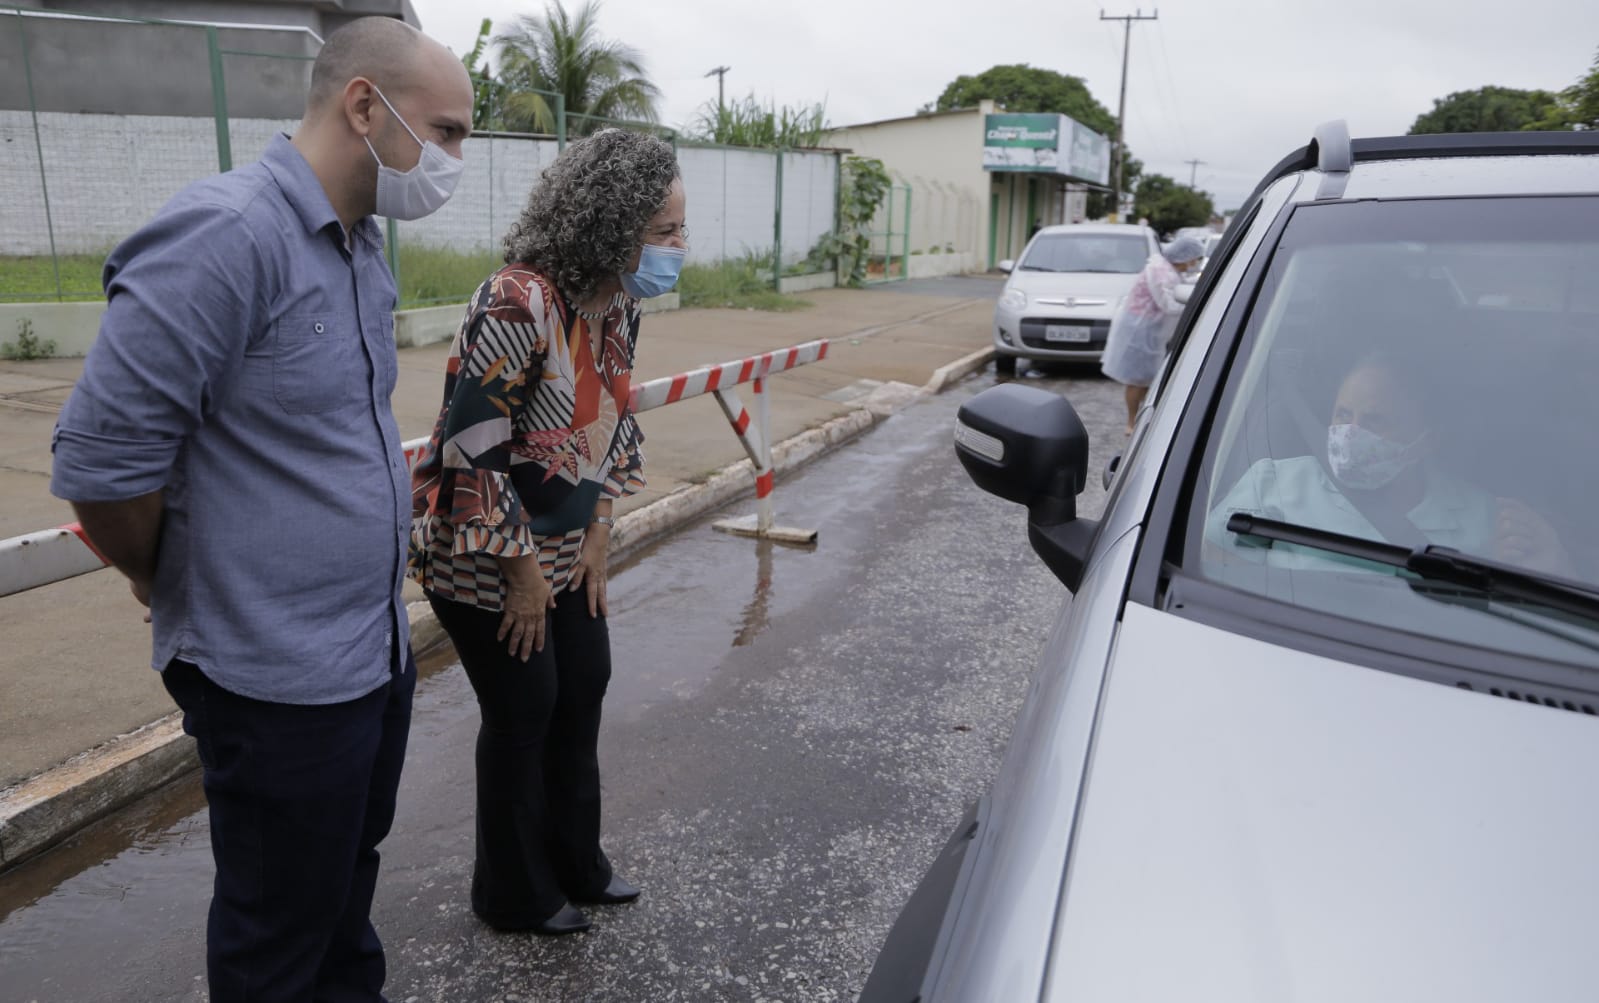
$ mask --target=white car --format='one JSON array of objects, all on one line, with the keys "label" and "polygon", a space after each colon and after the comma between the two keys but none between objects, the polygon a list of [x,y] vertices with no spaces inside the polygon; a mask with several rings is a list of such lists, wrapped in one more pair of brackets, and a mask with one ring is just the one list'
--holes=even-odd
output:
[{"label": "white car", "polygon": [[1097,361],[1102,353],[1112,317],[1151,255],[1159,252],[1160,244],[1151,228],[1133,224],[1084,224],[1053,225],[1040,230],[1029,242],[1018,261],[1001,261],[999,267],[1010,274],[994,310],[994,337],[998,372],[1014,373],[1017,358],[1064,361]]},{"label": "white car", "polygon": [[954,435],[958,458],[981,488],[1026,507],[1028,541],[1073,595],[1050,633],[998,775],[960,823],[892,928],[860,1003],[1361,1003],[1391,1001],[1587,1003],[1599,998],[1590,964],[1599,933],[1599,524],[1594,515],[1599,417],[1599,132],[1513,133],[1351,139],[1339,122],[1276,166],[1245,204],[1200,281],[1114,474],[1101,519],[1078,518],[1075,500],[1090,475],[1087,434],[1069,400],[1024,382],[991,387],[962,406]]}]

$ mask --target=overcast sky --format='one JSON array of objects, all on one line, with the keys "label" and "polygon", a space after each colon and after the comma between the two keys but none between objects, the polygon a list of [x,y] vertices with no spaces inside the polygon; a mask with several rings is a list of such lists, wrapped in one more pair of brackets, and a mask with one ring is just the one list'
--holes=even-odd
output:
[{"label": "overcast sky", "polygon": [[[1165,0],[1156,21],[1134,22],[1127,87],[1127,143],[1149,169],[1211,191],[1222,209],[1234,208],[1275,161],[1308,139],[1316,122],[1342,116],[1355,136],[1401,134],[1438,96],[1488,85],[1563,90],[1587,71],[1599,50],[1599,0]],[[1082,77],[1095,97],[1115,114],[1122,52],[1122,23],[1100,22],[1101,6],[1086,0],[808,0],[784,5],[761,0],[605,0],[599,19],[604,34],[640,49],[649,75],[662,90],[661,118],[668,124],[685,125],[717,90],[707,70],[725,64],[728,97],[750,93],[786,106],[825,100],[829,125],[845,125],[912,114],[960,74],[976,74],[998,63],[1024,63]],[[492,18],[498,31],[521,14],[542,12],[542,0],[412,0],[425,30],[460,54],[469,50],[482,18]],[[1106,15],[1134,14],[1136,7],[1109,6]]]}]

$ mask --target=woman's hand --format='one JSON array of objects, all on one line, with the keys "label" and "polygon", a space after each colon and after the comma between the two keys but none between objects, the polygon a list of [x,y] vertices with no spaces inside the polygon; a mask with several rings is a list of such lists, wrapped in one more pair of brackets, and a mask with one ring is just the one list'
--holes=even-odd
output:
[{"label": "woman's hand", "polygon": [[581,587],[586,589],[588,606],[591,618],[600,615],[608,616],[607,587],[607,562],[610,527],[603,524],[591,524],[587,529],[577,562],[573,567],[570,578],[570,588],[574,591]]},{"label": "woman's hand", "polygon": [[1501,498],[1497,500],[1496,525],[1496,556],[1501,560],[1553,574],[1569,574],[1572,569],[1569,559],[1556,531],[1548,522],[1523,502],[1513,499]]},{"label": "woman's hand", "polygon": [[555,603],[552,587],[535,554],[514,558],[499,558],[498,562],[506,584],[502,621],[497,634],[497,641],[508,641],[508,653],[526,663],[534,651],[543,651],[548,611]]}]

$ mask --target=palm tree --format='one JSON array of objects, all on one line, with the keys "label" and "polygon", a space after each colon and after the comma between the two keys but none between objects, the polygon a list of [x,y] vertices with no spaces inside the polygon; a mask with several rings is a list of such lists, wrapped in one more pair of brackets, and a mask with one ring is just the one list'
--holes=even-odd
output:
[{"label": "palm tree", "polygon": [[660,90],[646,77],[640,52],[624,43],[601,38],[597,28],[598,0],[587,0],[570,16],[560,0],[551,0],[544,16],[522,15],[512,29],[495,38],[499,55],[504,127],[510,130],[555,132],[556,120],[552,99],[539,91],[560,93],[564,98],[566,112],[612,119],[657,120],[655,105]]}]

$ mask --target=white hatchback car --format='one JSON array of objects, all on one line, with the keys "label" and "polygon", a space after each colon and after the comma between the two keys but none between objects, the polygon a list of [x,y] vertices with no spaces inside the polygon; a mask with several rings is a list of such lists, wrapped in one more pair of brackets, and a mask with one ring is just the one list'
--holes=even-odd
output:
[{"label": "white hatchback car", "polygon": [[1151,256],[1161,248],[1153,230],[1141,225],[1085,223],[1049,226],[1040,230],[1027,244],[1018,262],[1001,261],[999,267],[1010,274],[996,305],[994,319],[996,366],[1000,373],[1014,373],[1017,358],[1063,361],[1096,361],[1101,355],[1114,313]]},{"label": "white hatchback car", "polygon": [[1599,997],[1588,962],[1599,940],[1599,719],[1599,453],[1592,442],[1599,420],[1599,133],[1508,133],[1351,140],[1332,122],[1270,172],[1229,229],[1187,307],[1096,521],[1077,517],[1076,498],[1089,476],[1087,432],[1067,399],[1023,383],[994,386],[962,406],[955,451],[979,487],[1027,507],[1029,542],[1074,595],[1049,636],[998,776],[961,822],[892,928],[860,1003],[1275,1003],[1591,1001]]}]

